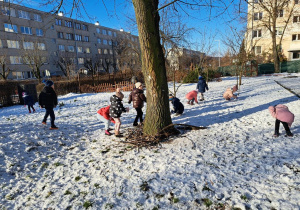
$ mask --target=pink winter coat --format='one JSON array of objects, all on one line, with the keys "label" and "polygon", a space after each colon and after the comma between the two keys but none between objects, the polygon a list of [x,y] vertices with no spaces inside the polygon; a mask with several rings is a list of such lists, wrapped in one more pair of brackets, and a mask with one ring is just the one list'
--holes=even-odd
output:
[{"label": "pink winter coat", "polygon": [[224,92],[223,97],[224,99],[229,100],[231,100],[229,99],[233,97],[236,98],[236,97],[233,93],[233,92],[231,88],[226,88],[228,89]]},{"label": "pink winter coat", "polygon": [[237,91],[238,90],[238,86],[236,85],[234,85],[232,89],[233,93]]},{"label": "pink winter coat", "polygon": [[197,96],[198,92],[195,90],[191,91],[190,92],[186,94],[186,99],[188,100],[192,100],[194,98],[196,103],[198,103]]},{"label": "pink winter coat", "polygon": [[288,124],[288,126],[291,127],[291,126],[294,121],[294,114],[290,112],[287,106],[280,104],[279,104],[274,107],[275,106],[271,106],[268,108],[272,116],[277,119],[283,122],[289,123]]}]

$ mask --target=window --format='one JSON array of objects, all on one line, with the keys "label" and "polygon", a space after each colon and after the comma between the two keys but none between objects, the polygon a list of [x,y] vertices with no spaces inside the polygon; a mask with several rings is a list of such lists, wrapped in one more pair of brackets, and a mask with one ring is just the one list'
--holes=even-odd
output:
[{"label": "window", "polygon": [[88,31],[88,26],[83,24],[82,25],[82,30]]},{"label": "window", "polygon": [[81,24],[79,23],[75,23],[75,28],[77,29],[81,29]]},{"label": "window", "polygon": [[108,45],[107,40],[103,40],[103,44],[107,45],[107,43]]},{"label": "window", "polygon": [[74,38],[73,34],[71,33],[67,33],[66,35],[66,39],[71,40],[75,39]]},{"label": "window", "polygon": [[89,42],[89,36],[84,36],[84,40],[85,42]]},{"label": "window", "polygon": [[254,13],[254,20],[261,20],[262,18],[263,13],[261,12],[256,12],[258,13]]},{"label": "window", "polygon": [[97,43],[100,44],[101,44],[101,39],[99,38],[97,38]]},{"label": "window", "polygon": [[101,55],[102,51],[99,47],[98,52],[99,55],[100,53]]},{"label": "window", "polygon": [[[28,71],[27,74],[27,78],[35,78],[31,71]],[[46,71],[47,71],[47,70],[46,69]],[[49,75],[50,77],[50,74]]]},{"label": "window", "polygon": [[24,72],[12,72],[12,75],[13,79],[24,79],[25,77],[24,76]]},{"label": "window", "polygon": [[111,36],[112,36],[112,31],[108,31],[108,35]]},{"label": "window", "polygon": [[17,33],[18,31],[18,29],[16,25],[8,24],[5,23],[4,26],[6,32],[12,32]]},{"label": "window", "polygon": [[57,37],[63,39],[63,32],[57,32]]},{"label": "window", "polygon": [[113,54],[113,50],[110,49],[109,51],[111,55]]},{"label": "window", "polygon": [[103,28],[102,33],[103,35],[107,35],[107,31],[104,29]]},{"label": "window", "polygon": [[65,26],[71,28],[72,28],[72,21],[69,21],[65,20]]},{"label": "window", "polygon": [[61,20],[56,18],[55,20],[55,24],[61,26],[62,25],[62,21]]},{"label": "window", "polygon": [[90,48],[87,47],[85,51],[86,53],[90,53]]},{"label": "window", "polygon": [[16,17],[15,9],[8,7],[4,7],[4,9],[2,11],[0,10],[4,16],[5,15],[15,17]]},{"label": "window", "polygon": [[101,32],[99,28],[96,28],[96,31],[99,35]]},{"label": "window", "polygon": [[70,52],[74,52],[75,51],[74,46],[68,46],[68,51]]},{"label": "window", "polygon": [[261,30],[254,30],[253,33],[253,38],[260,37],[262,36]]},{"label": "window", "polygon": [[276,16],[280,17],[283,17],[283,9],[281,9],[278,11],[278,15]]},{"label": "window", "polygon": [[104,49],[103,52],[104,54],[108,54],[108,50],[106,49]]},{"label": "window", "polygon": [[78,58],[78,64],[84,64],[84,58]]},{"label": "window", "polygon": [[296,22],[300,22],[300,16],[294,16],[293,18],[293,22],[296,23]]},{"label": "window", "polygon": [[29,27],[21,26],[21,33],[24,34],[32,35],[32,31],[31,27]]},{"label": "window", "polygon": [[277,28],[275,32],[276,32],[276,35],[282,35],[283,33],[283,28]]},{"label": "window", "polygon": [[58,45],[59,49],[59,51],[65,51],[65,49],[64,45]]},{"label": "window", "polygon": [[83,52],[83,48],[81,47],[77,47],[77,51],[78,53],[82,53]]},{"label": "window", "polygon": [[33,15],[34,17],[34,21],[41,22],[42,22],[41,16],[39,14],[35,14]]},{"label": "window", "polygon": [[293,52],[292,58],[295,59],[300,59],[300,52]]},{"label": "window", "polygon": [[30,19],[29,14],[29,13],[25,11],[19,10],[18,13],[19,18],[28,19]]},{"label": "window", "polygon": [[10,63],[13,64],[22,64],[22,61],[20,56],[10,56]]},{"label": "window", "polygon": [[19,42],[17,41],[11,40],[7,40],[7,44],[8,48],[14,48],[19,49]]},{"label": "window", "polygon": [[261,46],[255,46],[254,48],[253,46],[254,53],[257,54],[261,54],[262,53]]},{"label": "window", "polygon": [[82,36],[80,35],[75,34],[75,40],[78,41],[82,41]]},{"label": "window", "polygon": [[56,43],[56,39],[53,38],[52,41],[54,43]]},{"label": "window", "polygon": [[113,36],[116,37],[117,37],[117,36],[116,32],[113,32]]},{"label": "window", "polygon": [[32,42],[23,42],[23,48],[27,50],[33,50],[34,48],[34,43]]},{"label": "window", "polygon": [[300,40],[300,34],[293,34],[292,37],[292,41],[295,41]]},{"label": "window", "polygon": [[108,42],[110,46],[111,44],[112,46],[112,41],[111,40]]},{"label": "window", "polygon": [[46,47],[44,43],[37,43],[37,46],[38,50],[46,50]]},{"label": "window", "polygon": [[299,4],[300,1],[299,0],[295,0],[295,4]]},{"label": "window", "polygon": [[37,27],[36,31],[36,35],[39,36],[43,36],[43,30],[42,29],[38,29]]}]

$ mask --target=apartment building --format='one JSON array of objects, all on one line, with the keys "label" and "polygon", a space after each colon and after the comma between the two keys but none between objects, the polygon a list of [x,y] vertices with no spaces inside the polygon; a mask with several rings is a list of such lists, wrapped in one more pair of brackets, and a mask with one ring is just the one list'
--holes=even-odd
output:
[{"label": "apartment building", "polygon": [[169,61],[169,65],[176,70],[182,69],[189,69],[191,64],[199,64],[201,59],[205,56],[205,53],[203,53],[199,51],[192,50],[184,48],[174,48],[168,50],[167,60]]},{"label": "apartment building", "polygon": [[[256,56],[261,56],[272,55],[272,38],[270,30],[273,31],[273,27],[272,20],[276,20],[276,26],[275,30],[276,34],[276,41],[278,49],[281,49],[281,51],[284,56],[289,61],[296,60],[300,60],[300,0],[282,0],[277,2],[277,6],[274,6],[275,2],[271,0],[254,0],[248,3],[248,19],[247,21],[246,46],[248,52],[252,51]],[[280,39],[282,39],[280,46]],[[275,17],[277,18],[270,18]]]},{"label": "apartment building", "polygon": [[118,70],[118,55],[117,51],[118,45],[122,40],[130,40],[126,43],[132,48],[139,48],[138,36],[132,35],[131,33],[102,26],[97,22],[93,24],[82,21],[69,18],[60,13],[56,15],[15,4],[10,3],[2,0],[0,3],[0,65],[5,64],[5,68],[11,70],[7,79],[26,79],[36,77],[32,73],[32,68],[39,68],[42,76],[65,75],[64,70],[68,69],[69,74],[75,74],[79,71],[87,72],[85,63],[88,61],[99,64],[97,71],[107,71],[112,72]]}]

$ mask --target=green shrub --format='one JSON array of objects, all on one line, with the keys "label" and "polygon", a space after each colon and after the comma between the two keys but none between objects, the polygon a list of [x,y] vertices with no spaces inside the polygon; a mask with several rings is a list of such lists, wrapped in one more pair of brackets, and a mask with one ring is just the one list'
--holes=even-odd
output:
[{"label": "green shrub", "polygon": [[196,71],[191,71],[184,77],[183,82],[184,83],[196,83],[198,80],[198,72]]}]

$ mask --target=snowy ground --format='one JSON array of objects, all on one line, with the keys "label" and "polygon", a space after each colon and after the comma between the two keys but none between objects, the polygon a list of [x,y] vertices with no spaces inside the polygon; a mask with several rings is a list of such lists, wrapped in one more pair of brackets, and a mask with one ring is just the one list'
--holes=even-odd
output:
[{"label": "snowy ground", "polygon": [[[55,108],[56,124],[60,129],[55,131],[49,130],[49,125],[43,126],[41,122],[45,111],[38,108],[37,113],[29,114],[23,106],[16,106],[0,109],[0,209],[81,209],[90,207],[90,209],[203,209],[207,206],[248,209],[300,209],[300,99],[277,84],[276,80],[287,86],[297,83],[293,88],[299,90],[300,84],[299,78],[284,78],[284,74],[279,76],[268,76],[243,79],[243,84],[239,93],[239,99],[227,102],[222,97],[224,90],[235,84],[235,78],[223,78],[222,82],[209,82],[209,90],[205,95],[205,102],[195,106],[185,105],[185,112],[182,116],[173,118],[173,123],[183,123],[201,126],[208,126],[208,130],[190,131],[157,149],[132,149],[121,143],[117,138],[104,136],[103,124],[98,122],[95,115],[98,109],[107,105],[111,93],[87,94],[70,94],[59,97],[60,108]],[[295,115],[295,121],[291,130],[294,134],[293,138],[285,137],[282,125],[280,138],[272,138],[275,121],[268,112],[268,105],[286,104]],[[122,114],[122,131],[131,126],[136,110],[131,109],[129,113]],[[185,103],[185,94],[195,88],[197,84],[186,84],[181,86],[177,95],[180,100]],[[125,92],[126,99],[130,92]]]}]

